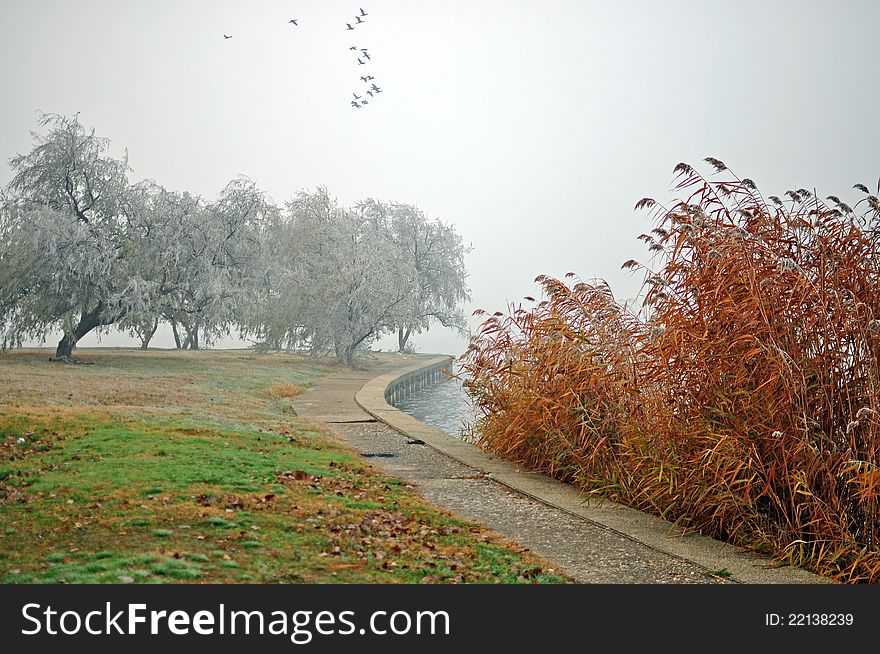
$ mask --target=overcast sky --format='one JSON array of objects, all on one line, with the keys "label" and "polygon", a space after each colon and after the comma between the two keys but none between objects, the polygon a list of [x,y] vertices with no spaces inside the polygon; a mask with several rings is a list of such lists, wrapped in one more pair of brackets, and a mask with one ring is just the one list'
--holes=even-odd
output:
[{"label": "overcast sky", "polygon": [[[345,205],[365,198],[412,203],[453,225],[474,249],[467,260],[474,307],[496,310],[535,292],[534,277],[542,274],[605,278],[622,299],[634,296],[641,281],[620,270],[621,262],[647,254],[635,236],[650,229],[647,216],[632,209],[643,196],[669,199],[673,165],[717,156],[741,176],[753,178],[767,195],[802,186],[852,199],[854,182],[874,183],[880,173],[880,63],[876,34],[880,19],[880,1],[538,1],[300,0],[274,1],[0,0],[0,159],[30,150],[38,111],[73,115],[112,141],[113,155],[128,150],[133,180],[151,178],[168,187],[212,197],[235,175],[248,175],[280,205],[299,190],[324,185]],[[414,341],[420,351],[459,353],[467,343],[438,326]],[[351,107],[352,91],[361,95],[365,73],[384,91],[361,110]],[[372,59],[360,66],[349,46],[366,47]],[[368,16],[352,31],[345,30],[362,5]],[[9,167],[0,165],[0,185],[9,181]],[[167,332],[155,344],[171,345]],[[103,338],[104,344],[130,341]]]}]

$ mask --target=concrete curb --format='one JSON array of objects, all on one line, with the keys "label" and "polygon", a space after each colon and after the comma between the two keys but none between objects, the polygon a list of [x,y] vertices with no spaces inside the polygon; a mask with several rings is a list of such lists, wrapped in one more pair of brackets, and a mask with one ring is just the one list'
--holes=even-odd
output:
[{"label": "concrete curb", "polygon": [[473,445],[455,438],[408,415],[388,404],[385,397],[389,387],[428,368],[451,364],[453,357],[437,356],[411,362],[369,380],[355,395],[355,402],[373,417],[408,437],[420,439],[432,448],[506,486],[540,502],[601,526],[663,553],[700,565],[708,571],[726,570],[731,573],[730,579],[741,583],[758,584],[813,584],[834,583],[827,579],[801,569],[778,565],[761,556],[698,534],[684,534],[671,523],[632,508],[609,501],[590,497],[571,486],[557,481],[543,474],[521,470],[511,463],[487,453]]}]

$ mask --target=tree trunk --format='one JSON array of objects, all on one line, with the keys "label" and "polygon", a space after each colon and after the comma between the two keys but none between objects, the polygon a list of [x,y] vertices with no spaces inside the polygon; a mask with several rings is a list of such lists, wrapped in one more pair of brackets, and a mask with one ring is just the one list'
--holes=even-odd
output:
[{"label": "tree trunk", "polygon": [[177,327],[177,320],[171,320],[171,325],[176,347],[178,349],[182,349],[182,346],[179,333]]},{"label": "tree trunk", "polygon": [[407,326],[405,329],[402,325],[398,330],[398,345],[399,347],[398,352],[402,353],[405,348],[411,333],[411,327]]},{"label": "tree trunk", "polygon": [[78,341],[84,336],[92,330],[102,324],[100,319],[100,315],[104,307],[103,303],[99,302],[97,306],[90,312],[82,314],[79,322],[72,332],[65,332],[56,349],[55,358],[68,358],[72,357],[72,352]]},{"label": "tree trunk", "polygon": [[348,344],[342,344],[336,343],[334,346],[335,354],[338,361],[349,367],[353,367],[354,359],[354,354],[356,347]]},{"label": "tree trunk", "polygon": [[153,320],[151,325],[147,326],[142,333],[139,333],[139,337],[141,341],[141,349],[146,351],[152,338],[157,330],[158,324],[158,318]]},{"label": "tree trunk", "polygon": [[355,367],[357,350],[362,343],[373,334],[373,330],[369,330],[361,336],[350,342],[340,343],[335,343],[334,345],[337,358],[349,367]]},{"label": "tree trunk", "polygon": [[182,349],[190,349],[195,350],[199,349],[198,337],[199,325],[199,321],[195,320],[191,323],[181,319],[181,325],[186,335],[181,346]]},{"label": "tree trunk", "polygon": [[65,332],[64,336],[59,342],[56,349],[55,358],[71,357],[73,349],[78,339],[75,336],[73,332]]}]

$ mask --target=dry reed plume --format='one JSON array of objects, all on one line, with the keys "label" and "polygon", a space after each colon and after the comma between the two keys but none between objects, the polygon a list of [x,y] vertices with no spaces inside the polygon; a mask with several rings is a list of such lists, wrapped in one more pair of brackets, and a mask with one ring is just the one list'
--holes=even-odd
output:
[{"label": "dry reed plume", "polygon": [[880,582],[880,401],[880,201],[862,184],[855,185],[865,196],[851,207],[833,195],[823,201],[812,191],[800,189],[766,199],[751,180],[735,177],[719,160],[706,159],[724,179],[709,180],[684,163],[677,165],[679,200],[667,207],[645,198],[636,207],[649,210],[656,229],[642,237],[653,254],[650,266],[629,260],[623,267],[644,271],[645,282],[638,312],[617,303],[606,284],[538,278],[546,297],[528,310],[519,305],[487,318],[464,357],[465,387],[483,413],[474,428],[478,443],[493,452],[617,500],[657,513],[686,527],[849,582]]}]

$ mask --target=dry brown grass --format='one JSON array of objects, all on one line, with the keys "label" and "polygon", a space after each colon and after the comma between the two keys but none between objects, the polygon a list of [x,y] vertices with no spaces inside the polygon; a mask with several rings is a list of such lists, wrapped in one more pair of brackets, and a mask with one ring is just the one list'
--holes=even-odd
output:
[{"label": "dry brown grass", "polygon": [[[171,410],[209,411],[233,419],[257,416],[271,408],[266,402],[266,388],[275,388],[288,393],[305,387],[311,377],[339,369],[333,361],[317,361],[301,355],[277,354],[261,355],[239,350],[184,351],[143,351],[135,349],[95,348],[78,350],[78,357],[96,365],[78,366],[46,363],[51,351],[42,349],[9,350],[0,352],[0,365],[3,377],[0,383],[0,404],[16,403],[107,407],[121,411],[130,410],[164,411]],[[278,377],[289,373],[293,380],[278,381]]]},{"label": "dry brown grass", "polygon": [[539,277],[547,298],[530,310],[513,306],[508,315],[496,314],[485,322],[466,356],[467,388],[484,412],[476,433],[483,446],[517,461],[674,520],[686,526],[849,582],[880,582],[880,363],[880,201],[860,184],[864,198],[852,207],[831,195],[831,206],[803,188],[766,201],[752,181],[731,175],[720,161],[708,160],[726,179],[711,182],[683,163],[676,168],[684,196],[668,208],[646,198],[636,206],[651,209],[657,228],[642,237],[654,255],[650,266],[631,261],[624,266],[645,271],[644,309],[637,315],[618,304],[605,284],[577,282],[571,287],[556,280]]},{"label": "dry brown grass", "polygon": [[283,382],[272,387],[269,392],[272,397],[277,398],[290,398],[295,397],[300,394],[305,390],[303,387],[287,382]]}]

